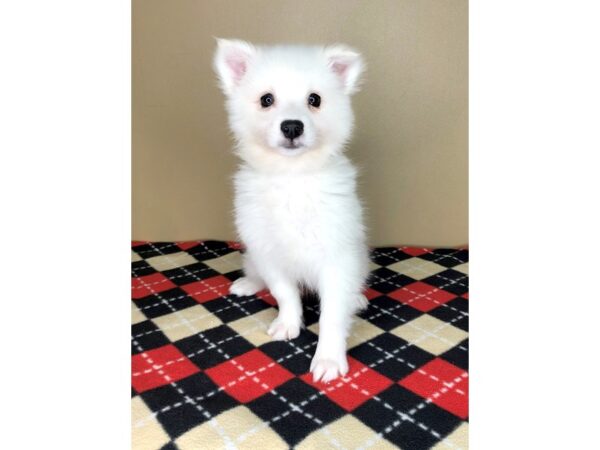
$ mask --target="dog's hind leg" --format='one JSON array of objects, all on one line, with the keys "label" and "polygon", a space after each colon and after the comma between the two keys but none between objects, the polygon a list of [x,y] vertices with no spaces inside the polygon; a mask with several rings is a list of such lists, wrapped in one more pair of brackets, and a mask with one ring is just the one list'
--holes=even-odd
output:
[{"label": "dog's hind leg", "polygon": [[245,276],[234,281],[230,288],[230,293],[231,293],[237,296],[248,296],[253,295],[266,287],[265,283],[258,273],[250,257],[246,254],[243,258],[244,262],[244,272]]}]

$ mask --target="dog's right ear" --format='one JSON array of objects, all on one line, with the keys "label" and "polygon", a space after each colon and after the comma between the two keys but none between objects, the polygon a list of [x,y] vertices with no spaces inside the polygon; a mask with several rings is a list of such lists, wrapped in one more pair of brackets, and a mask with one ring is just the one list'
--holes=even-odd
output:
[{"label": "dog's right ear", "polygon": [[230,95],[235,87],[240,84],[248,69],[249,65],[256,54],[256,50],[254,46],[247,42],[239,40],[217,39],[217,48],[214,59],[214,68],[220,80],[222,90],[226,95]]}]

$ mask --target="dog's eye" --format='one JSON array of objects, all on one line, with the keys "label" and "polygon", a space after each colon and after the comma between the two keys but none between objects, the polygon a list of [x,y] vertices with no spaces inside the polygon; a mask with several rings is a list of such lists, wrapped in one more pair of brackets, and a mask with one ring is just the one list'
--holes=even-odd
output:
[{"label": "dog's eye", "polygon": [[308,103],[309,105],[314,107],[317,108],[319,107],[321,102],[321,97],[317,94],[315,93],[311,93],[308,98]]},{"label": "dog's eye", "polygon": [[274,97],[271,93],[267,93],[260,98],[261,105],[263,108],[267,108],[274,104]]}]

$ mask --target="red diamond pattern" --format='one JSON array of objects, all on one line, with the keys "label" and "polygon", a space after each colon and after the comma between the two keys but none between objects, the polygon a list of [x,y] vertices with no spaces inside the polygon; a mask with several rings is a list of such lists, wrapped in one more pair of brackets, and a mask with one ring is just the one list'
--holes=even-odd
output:
[{"label": "red diamond pattern", "polygon": [[141,353],[132,356],[132,384],[134,389],[139,393],[182,379],[200,371],[200,369],[195,365],[173,345],[168,345]]},{"label": "red diamond pattern", "polygon": [[219,275],[214,277],[184,285],[181,288],[199,303],[203,303],[229,295],[229,288],[231,284],[230,280],[222,275]]},{"label": "red diamond pattern", "polygon": [[330,399],[349,412],[352,411],[371,398],[394,383],[386,377],[373,370],[351,357],[348,357],[349,369],[347,376],[343,380],[337,379],[327,385],[321,382],[312,382],[312,373],[307,373],[301,376],[302,380],[323,392]]},{"label": "red diamond pattern", "polygon": [[410,255],[414,257],[422,255],[428,253],[430,253],[430,250],[422,248],[412,247],[402,247],[401,250],[405,253]]},{"label": "red diamond pattern", "polygon": [[155,274],[132,278],[132,298],[137,299],[145,297],[154,293],[159,293],[177,286],[169,279],[160,273],[153,273]]},{"label": "red diamond pattern", "polygon": [[468,415],[468,374],[463,370],[439,358],[436,358],[415,371],[403,379],[399,381],[400,385],[425,398],[431,399],[433,403],[465,420]]},{"label": "red diamond pattern", "polygon": [[387,294],[389,297],[399,301],[423,312],[427,312],[455,298],[456,296],[450,293],[420,281],[418,281]]},{"label": "red diamond pattern", "polygon": [[262,290],[256,294],[257,296],[267,303],[272,306],[276,306],[277,304],[276,300],[275,299],[270,293],[268,290]]},{"label": "red diamond pattern", "polygon": [[381,293],[371,288],[367,288],[364,292],[365,297],[369,300],[373,299],[382,295]]},{"label": "red diamond pattern", "polygon": [[227,393],[242,403],[250,402],[294,377],[295,376],[266,355],[257,348],[236,358],[231,359],[207,370],[204,372],[218,385],[224,388]]},{"label": "red diamond pattern", "polygon": [[177,242],[177,246],[182,250],[187,250],[201,243],[201,241],[185,241],[183,242]]},{"label": "red diamond pattern", "polygon": [[227,246],[228,244],[229,248],[236,250],[240,250],[243,249],[243,245],[239,242],[231,241],[227,241]]}]

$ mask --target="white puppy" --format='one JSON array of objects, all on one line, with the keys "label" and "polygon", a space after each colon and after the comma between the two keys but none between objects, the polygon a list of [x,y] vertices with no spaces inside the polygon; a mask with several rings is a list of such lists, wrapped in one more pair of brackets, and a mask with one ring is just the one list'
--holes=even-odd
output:
[{"label": "white puppy", "polygon": [[354,313],[367,304],[362,292],[367,275],[369,259],[361,208],[356,192],[356,170],[343,153],[354,125],[350,97],[357,89],[364,66],[362,58],[356,51],[341,45],[325,47],[293,46],[256,47],[246,42],[234,40],[219,40],[214,65],[227,99],[230,126],[236,141],[235,150],[243,162],[235,177],[235,216],[239,235],[247,250],[244,257],[244,276],[233,283],[231,293],[240,296],[252,295],[266,286],[277,301],[280,311],[267,332],[276,340],[297,338],[303,325],[300,289],[304,287],[318,292],[321,304],[318,345],[310,367],[314,380],[327,382],[347,373],[346,340]]}]

